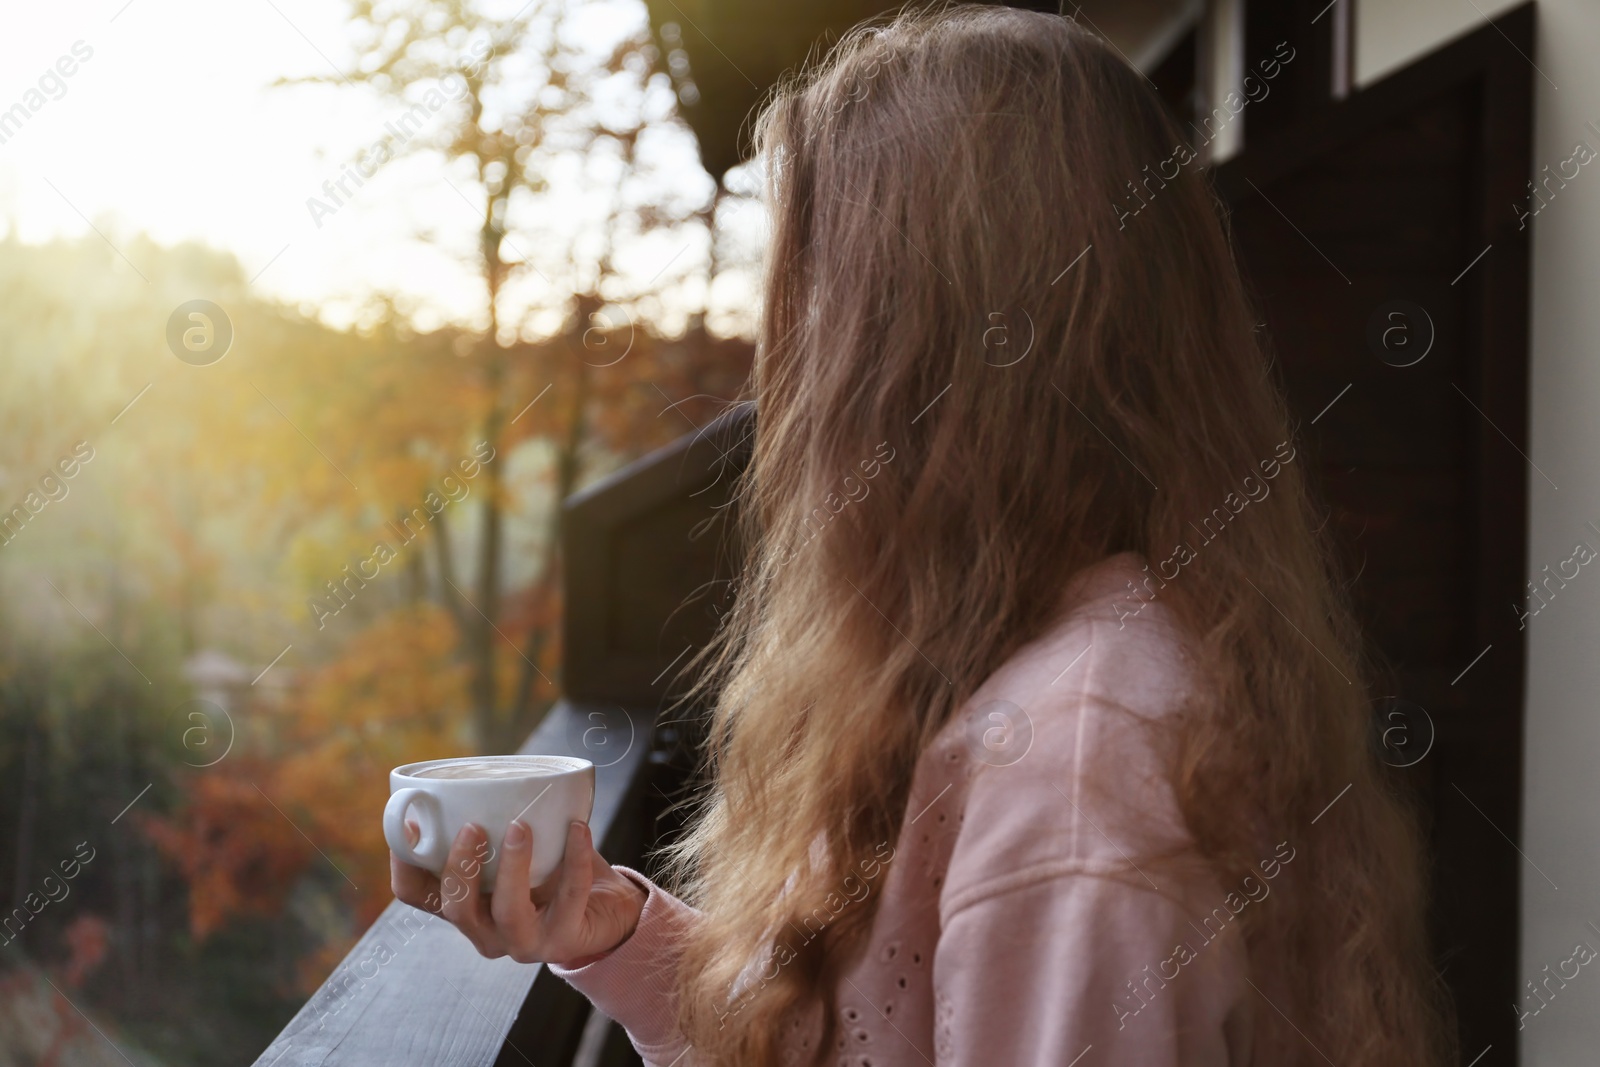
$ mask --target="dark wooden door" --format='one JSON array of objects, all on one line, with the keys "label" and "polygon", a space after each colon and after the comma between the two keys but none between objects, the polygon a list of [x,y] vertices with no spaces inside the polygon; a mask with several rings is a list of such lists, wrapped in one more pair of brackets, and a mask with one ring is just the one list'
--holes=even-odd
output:
[{"label": "dark wooden door", "polygon": [[1531,3],[1341,102],[1327,101],[1295,122],[1253,128],[1246,108],[1246,149],[1215,171],[1216,188],[1229,206],[1241,264],[1261,311],[1352,588],[1351,594],[1381,665],[1375,709],[1375,734],[1388,740],[1385,757],[1428,812],[1434,861],[1437,963],[1457,1002],[1464,1063],[1488,1049],[1478,1067],[1515,1063],[1520,855],[1523,641],[1514,605],[1523,602],[1527,488],[1543,476],[1526,458],[1529,244],[1512,205],[1524,203],[1531,166],[1533,11]]}]

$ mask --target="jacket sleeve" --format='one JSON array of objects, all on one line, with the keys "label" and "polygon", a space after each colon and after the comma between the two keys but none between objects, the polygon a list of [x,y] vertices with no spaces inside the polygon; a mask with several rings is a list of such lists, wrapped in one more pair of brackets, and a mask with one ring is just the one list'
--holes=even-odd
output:
[{"label": "jacket sleeve", "polygon": [[1242,941],[1234,923],[1193,925],[1185,909],[1164,894],[1101,874],[1052,874],[1031,881],[1016,879],[1011,886],[972,902],[946,918],[934,958],[937,1064],[1003,1063],[1015,1067],[1138,1065],[1145,1067],[1218,1067],[1249,1062],[1249,1003],[1235,1000],[1243,969]]},{"label": "jacket sleeve", "polygon": [[550,963],[549,969],[585,995],[598,1010],[622,1026],[647,1067],[689,1067],[686,1044],[677,1028],[676,991],[677,968],[685,935],[701,917],[699,912],[629,868],[614,868],[646,889],[647,897],[634,933],[608,956],[574,969]]}]

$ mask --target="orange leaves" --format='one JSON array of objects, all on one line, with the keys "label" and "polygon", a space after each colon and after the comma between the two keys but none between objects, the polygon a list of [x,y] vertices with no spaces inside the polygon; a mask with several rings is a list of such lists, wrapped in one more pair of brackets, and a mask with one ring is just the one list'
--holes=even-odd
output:
[{"label": "orange leaves", "polygon": [[275,728],[281,751],[270,764],[252,765],[245,759],[231,759],[192,778],[185,807],[173,818],[144,818],[144,831],[189,882],[191,933],[203,939],[236,915],[276,916],[302,874],[322,866],[330,884],[353,896],[357,922],[365,927],[388,902],[388,855],[378,821],[388,793],[388,770],[402,762],[468,753],[465,670],[454,659],[455,625],[441,608],[426,606],[398,610],[350,640],[337,660],[313,672],[283,710]]},{"label": "orange leaves", "polygon": [[70,986],[77,987],[102,964],[110,949],[111,925],[102,917],[92,914],[81,914],[66,927],[64,937],[70,956],[62,972],[63,981]]},{"label": "orange leaves", "polygon": [[299,741],[320,745],[340,738],[373,755],[390,755],[449,743],[449,736],[466,715],[465,672],[453,657],[458,635],[449,613],[434,605],[427,604],[395,610],[346,643],[338,659],[317,671],[307,682],[288,727]]},{"label": "orange leaves", "polygon": [[313,674],[295,704],[285,728],[291,740],[275,776],[285,802],[307,812],[307,831],[325,850],[345,858],[348,875],[358,886],[358,922],[364,926],[388,903],[388,855],[378,820],[388,795],[388,771],[403,762],[470,753],[466,670],[454,656],[457,638],[453,621],[442,608],[424,605],[394,611],[347,643],[339,659]]},{"label": "orange leaves", "polygon": [[296,880],[316,856],[315,851],[251,781],[212,772],[194,778],[187,806],[175,817],[141,816],[140,826],[167,859],[179,868],[189,885],[190,930],[197,939],[204,939],[235,915],[276,916]]}]

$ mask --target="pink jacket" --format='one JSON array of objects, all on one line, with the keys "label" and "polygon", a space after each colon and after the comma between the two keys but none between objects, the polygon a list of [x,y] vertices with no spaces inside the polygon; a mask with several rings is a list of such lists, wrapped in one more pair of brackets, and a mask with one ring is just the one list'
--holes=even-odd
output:
[{"label": "pink jacket", "polygon": [[[1268,1009],[1249,985],[1243,941],[1233,919],[1247,907],[1270,907],[1271,881],[1294,856],[1291,844],[1265,845],[1258,878],[1224,888],[1199,864],[1148,733],[1140,728],[1176,707],[1188,683],[1187,655],[1138,557],[1128,553],[1106,559],[1075,578],[1056,625],[997,669],[920,758],[898,841],[883,844],[788,937],[794,946],[871,892],[882,894],[866,949],[838,986],[837,1063],[861,1067],[939,1065],[1220,1067],[1250,1063],[1251,1012]],[[651,1067],[690,1067],[695,1059],[674,1024],[674,974],[679,944],[700,913],[630,870],[649,893],[636,932],[609,956],[577,969],[552,968],[625,1029]],[[821,1026],[797,1026],[789,1057],[795,1063],[811,1062]],[[759,983],[761,966],[745,972]]]}]

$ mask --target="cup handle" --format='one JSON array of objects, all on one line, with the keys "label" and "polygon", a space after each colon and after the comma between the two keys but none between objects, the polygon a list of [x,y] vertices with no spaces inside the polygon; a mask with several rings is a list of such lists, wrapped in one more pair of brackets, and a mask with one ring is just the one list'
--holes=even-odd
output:
[{"label": "cup handle", "polygon": [[[443,821],[438,799],[421,788],[407,787],[396,791],[391,795],[384,811],[383,822],[384,834],[390,850],[402,859],[415,866],[430,867],[442,866],[444,857],[440,847],[443,843],[439,827]],[[412,847],[405,832],[404,819],[407,810],[414,805],[424,810],[424,816],[419,819],[420,837],[416,848]]]}]

